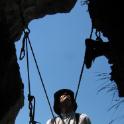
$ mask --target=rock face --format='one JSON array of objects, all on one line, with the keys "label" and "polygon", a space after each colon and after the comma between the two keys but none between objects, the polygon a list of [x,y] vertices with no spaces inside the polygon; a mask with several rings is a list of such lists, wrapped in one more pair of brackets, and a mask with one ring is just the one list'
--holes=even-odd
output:
[{"label": "rock face", "polygon": [[[1,97],[0,104],[0,123],[3,124],[11,124],[11,121],[15,121],[14,120],[18,111],[23,105],[23,85],[21,80],[19,71],[19,67],[17,63],[16,53],[15,48],[14,42],[10,42],[8,41],[8,37],[9,33],[6,30],[6,25],[3,24],[5,23],[0,23],[0,27],[1,33],[0,31],[1,36],[0,43],[0,99]],[[13,116],[10,116],[11,115]]]},{"label": "rock face", "polygon": [[[110,64],[112,64],[111,68],[112,72],[110,73],[111,77],[111,80],[114,80],[117,85],[118,90],[119,94],[120,97],[124,97],[124,75],[123,77],[124,71],[124,57],[123,52],[124,54],[123,35],[123,19],[122,19],[124,15],[123,12],[122,1],[104,0],[87,0],[89,13],[92,21],[93,28],[94,28],[98,31],[102,32],[104,36],[106,36],[108,39],[109,40],[108,44],[102,42],[90,43],[92,42],[87,42],[88,48],[90,47],[90,51],[94,51],[94,55],[93,55],[89,58],[90,63],[89,61],[90,64],[92,60],[101,55],[105,55],[108,59]],[[94,49],[96,50],[93,50]]]},{"label": "rock face", "polygon": [[20,109],[23,105],[24,100],[23,91],[23,84],[21,78],[17,61],[15,45],[14,43],[18,40],[19,40],[24,28],[28,25],[30,21],[37,18],[41,18],[48,14],[62,13],[66,13],[70,11],[72,9],[76,2],[76,0],[1,0],[0,3],[0,99],[1,97],[0,104],[0,124],[14,124],[15,120],[16,117]]},{"label": "rock face", "polygon": [[[0,104],[0,124],[14,124],[17,115],[20,109],[23,105],[24,100],[23,91],[23,84],[21,78],[17,61],[15,45],[14,43],[19,40],[23,31],[27,26],[31,20],[44,17],[45,15],[59,13],[67,13],[72,9],[76,2],[76,0],[0,0],[0,99],[1,97]],[[87,0],[89,13],[90,15],[93,26],[96,30],[102,32],[104,36],[108,38],[109,42],[106,43],[99,40],[97,40],[101,42],[97,42],[91,39],[86,39],[87,54],[85,63],[88,69],[90,68],[94,59],[99,56],[103,55],[107,57],[109,61],[108,62],[113,65],[111,66],[112,72],[110,73],[112,81],[113,80],[116,82],[120,97],[124,96],[124,75],[123,77],[124,71],[124,57],[123,52],[124,54],[123,35],[123,12],[122,1],[104,0]]]},{"label": "rock face", "polygon": [[24,26],[23,22],[22,17],[23,16],[25,23],[25,27],[32,19],[41,18],[45,16],[45,15],[59,13],[69,12],[75,4],[76,2],[76,0],[42,0],[1,0],[0,2],[0,6],[1,20],[4,21],[6,20],[6,24],[8,27],[8,31],[12,33],[9,36],[9,38],[13,41],[15,41],[19,39],[22,33]]}]

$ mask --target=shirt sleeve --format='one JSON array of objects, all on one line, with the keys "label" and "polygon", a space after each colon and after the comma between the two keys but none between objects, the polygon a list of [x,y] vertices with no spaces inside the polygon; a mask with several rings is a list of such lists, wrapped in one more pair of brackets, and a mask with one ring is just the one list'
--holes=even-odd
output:
[{"label": "shirt sleeve", "polygon": [[82,114],[81,113],[80,118],[79,124],[91,124],[91,122],[89,118],[86,114]]},{"label": "shirt sleeve", "polygon": [[50,119],[45,123],[47,124],[51,124],[51,119]]},{"label": "shirt sleeve", "polygon": [[85,117],[86,124],[91,124],[91,122],[88,116]]},{"label": "shirt sleeve", "polygon": [[54,119],[50,119],[45,123],[48,124],[55,124],[54,121]]}]

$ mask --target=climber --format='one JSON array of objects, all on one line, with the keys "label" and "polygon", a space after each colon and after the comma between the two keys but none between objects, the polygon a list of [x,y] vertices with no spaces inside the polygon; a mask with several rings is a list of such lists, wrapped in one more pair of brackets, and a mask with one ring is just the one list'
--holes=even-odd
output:
[{"label": "climber", "polygon": [[74,98],[74,94],[73,91],[72,91],[68,89],[62,89],[58,91],[54,94],[54,107],[53,107],[55,112],[58,116],[52,119],[49,119],[47,122],[47,124],[91,124],[89,117],[85,114],[81,114],[77,113],[76,114],[77,104]]},{"label": "climber", "polygon": [[102,42],[101,40],[97,40],[87,39],[85,41],[86,47],[85,62],[86,67],[89,69],[91,67],[92,63],[95,59],[95,58],[100,56],[104,56],[109,59],[110,57],[108,56],[111,56],[111,46],[110,42]]}]

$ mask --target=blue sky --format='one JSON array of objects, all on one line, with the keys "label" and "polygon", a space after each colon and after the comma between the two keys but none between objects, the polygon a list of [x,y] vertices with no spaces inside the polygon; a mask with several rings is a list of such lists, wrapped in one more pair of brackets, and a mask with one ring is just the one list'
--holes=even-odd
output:
[{"label": "blue sky", "polygon": [[[87,5],[82,6],[79,0],[76,5],[70,13],[62,14],[48,15],[43,18],[34,20],[29,24],[30,31],[31,29],[30,37],[36,56],[40,69],[47,91],[52,107],[53,105],[53,96],[54,92],[58,90],[63,88],[67,88],[71,89],[75,92],[77,87],[80,71],[83,62],[85,51],[85,39],[89,37],[91,30],[91,21],[89,15],[87,11]],[[85,67],[82,80],[77,100],[78,106],[77,112],[86,113],[90,118],[93,124],[108,124],[113,119],[118,119],[112,123],[115,124],[123,124],[124,120],[119,118],[123,112],[123,104],[120,105],[119,109],[115,113],[114,109],[107,111],[113,104],[117,102],[116,99],[118,99],[117,94],[116,88],[112,91],[109,92],[109,87],[105,89],[98,93],[98,90],[109,84],[115,87],[114,83],[110,82],[108,78],[107,78],[110,71],[110,65],[108,65],[108,60],[104,57],[98,57],[95,61],[90,69],[88,71]],[[36,113],[35,120],[41,122],[41,124],[45,124],[48,119],[52,117],[43,89],[41,85],[39,77],[31,54],[30,55],[30,65],[31,85],[32,93],[36,98]],[[26,63],[25,59],[22,61],[18,61],[20,68],[21,75],[24,85],[25,91],[24,89],[25,97],[25,105],[20,111],[16,120],[16,124],[28,124],[29,119],[28,114],[29,113],[28,108],[27,93],[28,95],[27,82],[27,78]],[[17,53],[18,59],[21,46],[21,40],[16,43]],[[101,79],[104,77],[103,73],[105,73],[105,79]],[[115,98],[112,97],[115,92]],[[100,77],[99,74],[103,74]]]}]

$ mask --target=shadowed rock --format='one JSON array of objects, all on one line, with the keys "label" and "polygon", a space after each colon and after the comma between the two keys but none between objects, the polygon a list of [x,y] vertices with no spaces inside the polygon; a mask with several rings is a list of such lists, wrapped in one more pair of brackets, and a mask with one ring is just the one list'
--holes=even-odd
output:
[{"label": "shadowed rock", "polygon": [[[110,73],[111,77],[111,80],[114,80],[117,85],[118,90],[119,94],[120,97],[124,97],[124,75],[123,77],[124,71],[124,57],[123,52],[124,54],[124,49],[123,40],[124,42],[123,33],[123,19],[122,19],[124,15],[123,13],[124,11],[122,5],[123,5],[122,1],[104,0],[87,0],[89,13],[90,15],[93,27],[94,28],[99,31],[103,33],[104,36],[108,38],[109,43],[111,46],[108,50],[103,48],[102,55],[107,55],[108,61],[111,65],[112,64],[111,68],[112,72]],[[99,48],[97,49],[101,49],[104,47],[99,45]],[[97,53],[98,55],[98,52],[96,49]],[[100,50],[98,51],[100,52],[102,51]],[[106,54],[107,52],[108,54],[108,55]],[[104,42],[103,44],[105,44]],[[93,56],[95,56],[94,54]]]},{"label": "shadowed rock", "polygon": [[24,100],[23,91],[23,85],[20,74],[19,70],[19,66],[17,62],[16,51],[14,42],[20,39],[21,36],[24,28],[28,25],[31,20],[41,18],[49,14],[61,13],[65,13],[70,12],[70,11],[74,6],[76,2],[76,0],[0,0],[0,99],[1,97],[0,104],[0,124],[13,124],[15,123],[15,119],[20,109],[23,105]]}]

